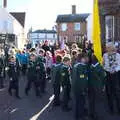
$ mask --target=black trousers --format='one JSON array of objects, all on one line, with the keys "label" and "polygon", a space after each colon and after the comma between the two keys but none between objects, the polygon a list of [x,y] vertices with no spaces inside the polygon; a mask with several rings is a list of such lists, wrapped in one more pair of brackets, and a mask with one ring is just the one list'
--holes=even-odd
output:
[{"label": "black trousers", "polygon": [[[110,112],[114,112],[114,108],[115,109],[114,107],[116,106],[116,107],[119,113],[120,111],[120,89],[119,84],[118,73],[111,74],[108,72],[107,72],[106,87],[106,92],[108,103],[108,105]],[[115,102],[115,106],[114,105]]]},{"label": "black trousers", "polygon": [[4,78],[2,77],[0,77],[0,89],[3,88],[4,88]]},{"label": "black trousers", "polygon": [[54,99],[53,104],[55,105],[60,104],[60,85],[53,85],[54,91]]},{"label": "black trousers", "polygon": [[92,117],[96,116],[96,104],[98,101],[99,99],[101,102],[102,99],[100,98],[103,98],[103,92],[102,91],[103,87],[101,86],[102,87],[93,86],[89,85],[91,86],[88,86],[88,113],[90,117]]},{"label": "black trousers", "polygon": [[63,102],[62,107],[64,108],[68,107],[69,99],[70,101],[70,96],[71,86],[62,86],[63,90],[63,94],[62,101]]},{"label": "black trousers", "polygon": [[25,91],[28,95],[28,93],[32,87],[32,83],[34,85],[36,96],[39,96],[40,95],[39,84],[39,83],[35,81],[35,77],[33,80],[28,80],[28,82],[25,89]]},{"label": "black trousers", "polygon": [[15,96],[17,96],[18,98],[19,94],[19,85],[18,81],[10,81],[9,86],[8,92],[12,95],[12,90],[15,90]]},{"label": "black trousers", "polygon": [[48,67],[46,70],[47,70],[47,75],[49,81],[51,78],[50,73],[51,75],[51,68]]},{"label": "black trousers", "polygon": [[85,115],[85,108],[86,100],[86,96],[84,92],[82,91],[80,91],[78,95],[78,93],[74,95],[75,109],[75,119],[78,120],[79,118],[83,118]]}]

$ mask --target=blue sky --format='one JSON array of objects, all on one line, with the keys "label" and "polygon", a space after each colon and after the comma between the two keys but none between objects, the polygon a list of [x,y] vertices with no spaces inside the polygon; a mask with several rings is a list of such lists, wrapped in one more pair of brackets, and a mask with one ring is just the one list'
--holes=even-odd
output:
[{"label": "blue sky", "polygon": [[[91,13],[92,11],[92,1],[94,0],[8,0],[8,8],[7,6],[8,11],[25,11],[26,13],[26,29],[29,29],[32,25],[33,29],[42,29],[46,28],[51,29],[55,24],[56,18],[58,14],[70,14],[71,12],[71,7],[74,3],[77,7],[77,13]],[[0,0],[1,2],[2,0]],[[0,5],[1,3],[0,1]]]}]

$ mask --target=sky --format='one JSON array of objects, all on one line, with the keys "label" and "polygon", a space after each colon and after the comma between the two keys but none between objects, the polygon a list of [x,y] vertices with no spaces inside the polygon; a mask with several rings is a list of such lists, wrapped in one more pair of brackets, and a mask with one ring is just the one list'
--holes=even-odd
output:
[{"label": "sky", "polygon": [[[32,27],[34,29],[32,30],[41,29],[52,29],[52,27],[57,23],[55,23],[57,16],[57,15],[62,14],[71,14],[71,7],[72,5],[76,5],[77,7],[77,13],[91,13],[92,11],[92,0],[8,0],[8,5],[7,10],[10,12],[16,12],[14,11],[21,12],[26,12],[26,23],[25,25],[27,30]],[[0,0],[0,7],[1,5],[1,1],[3,0]]]}]

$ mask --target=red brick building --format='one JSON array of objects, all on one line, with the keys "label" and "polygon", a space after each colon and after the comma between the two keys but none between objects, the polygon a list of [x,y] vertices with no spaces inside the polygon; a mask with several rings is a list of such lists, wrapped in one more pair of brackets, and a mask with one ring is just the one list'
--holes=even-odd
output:
[{"label": "red brick building", "polygon": [[72,14],[60,15],[59,14],[56,21],[57,23],[57,28],[58,38],[61,42],[61,40],[65,40],[66,43],[71,43],[81,41],[83,39],[83,35],[84,37],[87,33],[87,24],[86,20],[89,15],[90,14],[76,14],[76,6],[72,6]]},{"label": "red brick building", "polygon": [[102,33],[101,35],[103,36],[101,36],[104,43],[110,41],[120,41],[120,0],[99,0],[100,11],[101,23],[101,29],[102,27],[101,31]]}]

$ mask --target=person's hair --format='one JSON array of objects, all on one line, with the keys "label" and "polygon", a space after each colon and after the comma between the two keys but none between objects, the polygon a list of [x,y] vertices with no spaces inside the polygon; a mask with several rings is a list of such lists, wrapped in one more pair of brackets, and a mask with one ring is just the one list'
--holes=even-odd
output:
[{"label": "person's hair", "polygon": [[32,53],[31,55],[30,53],[30,58],[34,56],[35,58],[36,54]]},{"label": "person's hair", "polygon": [[16,59],[16,57],[14,56],[10,56],[9,59],[10,62],[11,60],[12,59]]},{"label": "person's hair", "polygon": [[31,48],[30,51],[31,52],[35,51],[35,48]]},{"label": "person's hair", "polygon": [[109,43],[107,43],[106,46],[106,51],[108,52],[112,52],[116,50],[115,45],[111,42]]},{"label": "person's hair", "polygon": [[86,56],[86,54],[84,53],[79,53],[77,59],[78,62],[80,62],[82,58],[85,58]]},{"label": "person's hair", "polygon": [[66,55],[65,57],[64,55],[63,62],[65,62],[71,61],[70,55]]},{"label": "person's hair", "polygon": [[72,49],[77,49],[78,47],[78,45],[74,43],[73,45],[72,43]]},{"label": "person's hair", "polygon": [[39,53],[43,53],[44,55],[45,52],[42,48],[41,50],[40,48]]},{"label": "person's hair", "polygon": [[52,56],[52,53],[50,51],[46,51],[46,55],[49,54],[47,55]]},{"label": "person's hair", "polygon": [[57,55],[56,58],[56,62],[62,62],[62,56],[61,55]]},{"label": "person's hair", "polygon": [[76,55],[78,53],[77,50],[72,50],[72,56]]},{"label": "person's hair", "polygon": [[91,57],[91,62],[94,63],[98,62],[98,61],[97,57],[93,54]]}]

